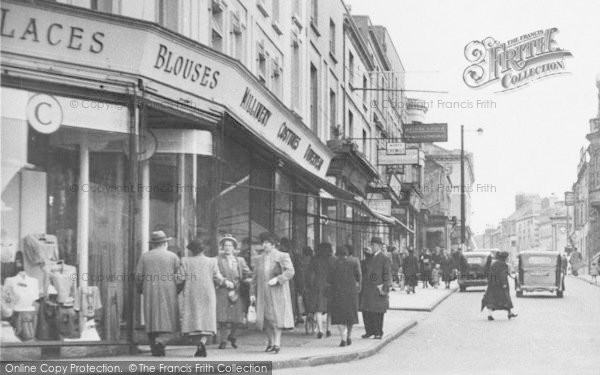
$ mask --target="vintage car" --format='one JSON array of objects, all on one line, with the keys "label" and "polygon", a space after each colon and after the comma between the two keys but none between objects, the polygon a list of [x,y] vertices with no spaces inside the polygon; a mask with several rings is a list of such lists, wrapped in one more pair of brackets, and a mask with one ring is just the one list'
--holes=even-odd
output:
[{"label": "vintage car", "polygon": [[466,260],[466,264],[462,266],[458,276],[458,283],[461,292],[464,292],[468,287],[479,286],[486,286],[488,282],[487,270],[488,262],[488,258],[493,258],[493,252],[489,251],[472,251],[463,253]]},{"label": "vintage car", "polygon": [[565,270],[562,263],[563,259],[558,252],[535,250],[530,250],[519,253],[518,260],[517,276],[515,280],[516,297],[522,297],[524,292],[528,292],[547,291],[552,293],[556,293],[557,297],[563,298],[564,286]]}]

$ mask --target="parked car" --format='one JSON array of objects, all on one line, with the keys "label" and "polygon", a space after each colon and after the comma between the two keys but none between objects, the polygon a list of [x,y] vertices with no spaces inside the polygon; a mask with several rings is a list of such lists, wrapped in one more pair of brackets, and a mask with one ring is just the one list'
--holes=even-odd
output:
[{"label": "parked car", "polygon": [[478,286],[487,286],[488,280],[487,271],[486,267],[488,263],[488,258],[493,258],[493,253],[490,251],[474,251],[462,253],[466,260],[466,269],[459,273],[458,280],[460,291],[463,292],[469,287]]},{"label": "parked car", "polygon": [[562,263],[564,258],[557,252],[534,250],[528,250],[520,253],[518,257],[518,271],[515,286],[517,297],[522,297],[524,292],[528,292],[547,291],[552,293],[556,293],[557,297],[562,298],[565,289],[564,284],[565,275]]}]

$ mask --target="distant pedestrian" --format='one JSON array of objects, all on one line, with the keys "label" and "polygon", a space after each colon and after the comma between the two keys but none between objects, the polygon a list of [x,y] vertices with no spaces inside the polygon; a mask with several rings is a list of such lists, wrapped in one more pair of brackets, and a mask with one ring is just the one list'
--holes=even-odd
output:
[{"label": "distant pedestrian", "polygon": [[289,254],[281,252],[277,249],[277,238],[273,234],[266,232],[259,235],[264,251],[255,259],[253,277],[251,287],[251,302],[256,303],[257,327],[265,330],[268,342],[265,351],[277,354],[280,350],[282,329],[294,329],[294,320],[289,287],[289,280],[293,278],[295,272]]},{"label": "distant pedestrian", "polygon": [[[308,292],[308,312],[313,313],[316,321],[317,331],[317,338],[321,339],[324,333],[323,324],[323,318],[327,319],[328,305],[327,300],[328,278],[331,271],[332,273],[333,264],[332,249],[331,244],[326,242],[318,245],[315,257],[313,257],[309,265],[307,274]],[[328,328],[325,333],[327,337],[332,336]]]},{"label": "distant pedestrian", "polygon": [[600,273],[600,265],[598,261],[599,260],[593,260],[590,267],[590,271],[589,273],[594,283],[597,283],[597,277]]},{"label": "distant pedestrian", "polygon": [[402,267],[405,278],[406,288],[406,293],[408,294],[412,292],[414,295],[415,289],[418,283],[419,261],[414,252],[414,250],[411,246],[408,250],[408,255],[403,259],[403,263]]},{"label": "distant pedestrian", "polygon": [[440,283],[439,278],[440,280],[440,265],[438,264],[436,264],[432,270],[431,275],[431,283],[433,287],[437,289],[438,288]]},{"label": "distant pedestrian", "polygon": [[239,325],[244,324],[244,308],[242,300],[240,296],[241,287],[244,283],[249,284],[252,277],[252,273],[244,258],[235,256],[235,251],[239,245],[237,241],[231,234],[227,234],[219,241],[222,251],[218,259],[218,265],[219,271],[224,278],[230,282],[229,287],[225,285],[221,285],[217,286],[216,293],[217,300],[216,309],[219,338],[219,349],[225,349],[228,340],[233,348],[237,348],[236,337],[236,331]]},{"label": "distant pedestrian", "polygon": [[580,254],[576,248],[572,253],[570,257],[569,263],[571,264],[571,271],[574,276],[578,276],[579,269],[582,267],[582,259],[581,252]]},{"label": "distant pedestrian", "polygon": [[194,357],[206,357],[206,344],[208,337],[214,336],[217,331],[217,298],[215,286],[225,288],[229,290],[234,289],[234,283],[224,278],[220,272],[217,258],[209,257],[204,254],[204,246],[200,240],[192,240],[187,247],[192,254],[187,257],[183,257],[181,261],[180,278],[184,280],[184,285],[182,293],[182,299],[181,330],[183,335],[192,337],[197,346]]},{"label": "distant pedestrian", "polygon": [[341,339],[340,346],[346,346],[352,343],[351,336],[353,325],[358,323],[358,300],[361,284],[361,274],[360,263],[358,259],[352,256],[353,252],[352,248],[348,244],[340,247],[336,248],[336,258],[334,262],[332,272],[329,273],[328,282],[330,286],[329,293],[329,310],[331,317],[331,324],[338,325],[338,329]]},{"label": "distant pedestrian", "polygon": [[431,278],[431,273],[433,266],[432,257],[429,249],[424,249],[422,254],[420,257],[421,276],[423,285],[423,288],[427,288]]},{"label": "distant pedestrian", "polygon": [[510,295],[508,280],[509,274],[509,268],[506,262],[509,254],[505,251],[499,251],[496,256],[496,260],[491,264],[489,273],[488,274],[488,286],[481,303],[481,310],[487,307],[488,316],[488,320],[494,320],[492,312],[496,310],[506,310],[508,313],[508,319],[518,316],[512,312],[513,305]]},{"label": "distant pedestrian", "polygon": [[168,342],[173,338],[173,334],[178,331],[178,323],[179,319],[177,297],[177,275],[180,265],[180,261],[177,255],[167,249],[170,238],[162,231],[156,231],[151,234],[150,242],[150,250],[142,254],[136,266],[136,285],[138,293],[143,294],[143,307],[145,327],[150,343],[151,352],[153,356],[165,356],[165,348]]},{"label": "distant pedestrian", "polygon": [[448,289],[450,288],[450,284],[452,280],[453,274],[453,263],[451,258],[445,250],[442,250],[442,254],[440,258],[441,274],[442,281],[445,283],[445,288]]},{"label": "distant pedestrian", "polygon": [[382,339],[383,333],[383,322],[385,313],[389,307],[389,293],[391,286],[391,263],[387,257],[381,251],[383,243],[381,237],[372,237],[371,242],[372,248],[367,248],[371,254],[365,254],[365,258],[361,266],[362,270],[362,286],[360,296],[360,309],[362,312],[366,333],[361,337],[368,338],[374,335],[376,339]]},{"label": "distant pedestrian", "polygon": [[[400,272],[401,264],[402,263],[400,251],[394,246],[393,245],[390,249],[392,269],[392,279],[393,285],[398,286],[400,285],[399,272]],[[392,289],[393,290],[394,290],[393,286]]]},{"label": "distant pedestrian", "polygon": [[305,246],[302,250],[302,257],[300,263],[300,269],[296,271],[294,278],[296,282],[296,286],[299,292],[301,299],[302,308],[305,314],[308,312],[307,307],[308,296],[307,281],[307,277],[309,266],[313,256],[313,249],[309,246]]}]

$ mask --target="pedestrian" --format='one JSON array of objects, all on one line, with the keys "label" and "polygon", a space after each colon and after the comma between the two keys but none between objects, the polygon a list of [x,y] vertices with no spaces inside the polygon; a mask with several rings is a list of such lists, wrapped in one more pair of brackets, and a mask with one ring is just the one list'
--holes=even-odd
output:
[{"label": "pedestrian", "polygon": [[173,338],[173,334],[178,330],[178,323],[179,319],[177,297],[177,276],[180,265],[180,261],[176,254],[166,249],[172,237],[167,237],[163,231],[156,231],[151,233],[149,244],[151,250],[142,254],[136,266],[136,285],[138,293],[143,294],[143,307],[145,327],[150,343],[151,352],[153,356],[165,356],[165,348],[168,342]]},{"label": "pedestrian", "polygon": [[218,258],[218,265],[219,271],[223,277],[231,283],[232,288],[222,285],[217,286],[216,291],[216,313],[218,326],[219,340],[219,349],[225,349],[229,340],[233,349],[237,348],[236,339],[236,331],[239,325],[244,323],[244,309],[243,302],[241,298],[241,287],[244,283],[249,284],[252,277],[252,273],[244,258],[235,256],[235,251],[239,245],[237,241],[231,234],[225,234],[219,243],[222,250]]},{"label": "pedestrian", "polygon": [[419,261],[414,253],[414,249],[410,246],[408,249],[408,255],[403,259],[403,263],[402,268],[404,274],[406,286],[406,293],[409,294],[410,292],[415,293],[415,288],[418,283]]},{"label": "pedestrian", "polygon": [[431,283],[433,287],[437,289],[439,287],[440,281],[439,283],[440,276],[439,276],[441,271],[440,270],[440,265],[438,264],[436,264],[432,270],[431,275]]},{"label": "pedestrian", "polygon": [[512,312],[513,305],[511,300],[508,281],[509,273],[509,269],[506,260],[509,254],[505,251],[499,251],[496,256],[496,260],[492,262],[488,276],[488,286],[481,303],[481,310],[487,307],[488,316],[488,320],[494,320],[492,312],[496,310],[506,310],[508,313],[508,319],[518,316]]},{"label": "pedestrian", "polygon": [[206,357],[206,344],[208,337],[214,336],[217,331],[217,300],[215,287],[224,288],[230,291],[236,287],[233,282],[224,278],[219,269],[217,258],[209,257],[204,254],[204,247],[201,240],[195,239],[188,244],[187,248],[191,255],[181,259],[180,278],[184,280],[184,285],[182,293],[182,299],[181,330],[183,335],[191,337],[197,347],[194,357]]},{"label": "pedestrian", "polygon": [[453,263],[451,258],[445,250],[442,250],[442,254],[440,258],[440,264],[441,268],[442,280],[445,284],[445,288],[448,289],[450,288],[450,284],[452,280],[453,274]]},{"label": "pedestrian", "polygon": [[310,263],[313,256],[313,249],[309,246],[305,246],[302,250],[302,257],[300,263],[300,270],[297,270],[294,278],[296,281],[297,288],[299,291],[301,306],[305,314],[308,314],[307,305],[308,298],[307,277],[306,277],[308,272]]},{"label": "pedestrian", "polygon": [[582,264],[582,259],[581,252],[580,254],[576,248],[575,248],[570,257],[569,263],[571,264],[571,272],[574,276],[578,276],[579,269],[581,268]]},{"label": "pedestrian", "polygon": [[[332,248],[331,244],[325,242],[318,245],[315,257],[313,257],[309,265],[307,274],[308,290],[308,312],[313,313],[316,321],[317,331],[317,338],[320,339],[323,337],[323,318],[328,319],[327,313],[328,311],[327,294],[328,284],[327,282],[329,274],[332,270],[333,266]],[[328,328],[325,333],[327,338],[332,335]]]},{"label": "pedestrian", "polygon": [[291,301],[294,313],[295,325],[297,325],[303,322],[301,314],[301,309],[298,303],[299,299],[298,298],[299,295],[297,285],[297,280],[301,275],[301,259],[296,252],[295,247],[293,241],[285,237],[280,239],[280,245],[279,250],[289,254],[295,271],[294,277],[289,284],[290,286]]},{"label": "pedestrian", "polygon": [[328,276],[328,284],[330,285],[329,296],[331,323],[338,326],[338,330],[341,338],[340,346],[346,346],[352,343],[351,336],[353,325],[358,323],[358,297],[360,290],[362,280],[361,275],[360,263],[358,259],[352,256],[354,250],[348,245],[344,245],[336,248],[336,258],[334,262],[332,271]]},{"label": "pedestrian", "polygon": [[[400,252],[397,247],[393,246],[390,249],[391,256],[392,272],[392,281],[394,286],[394,284],[399,287],[400,283],[399,274],[401,266],[402,261]],[[394,290],[393,287],[392,290]]]},{"label": "pedestrian", "polygon": [[294,329],[294,320],[289,287],[289,282],[293,277],[295,272],[289,254],[281,252],[277,249],[277,239],[273,233],[263,232],[259,237],[264,251],[256,258],[251,287],[251,302],[256,303],[257,327],[265,331],[268,342],[265,352],[272,352],[276,354],[280,352],[282,329]]},{"label": "pedestrian", "polygon": [[424,249],[420,257],[419,262],[420,260],[421,273],[423,288],[427,288],[431,278],[432,264],[432,258],[429,249]]},{"label": "pedestrian", "polygon": [[372,237],[371,242],[372,248],[366,248],[367,252],[361,266],[362,270],[362,286],[360,294],[360,309],[362,312],[366,333],[361,337],[366,338],[373,336],[377,339],[382,339],[383,333],[383,325],[384,315],[389,306],[389,291],[391,287],[391,262],[382,252],[383,240],[379,237]]},{"label": "pedestrian", "polygon": [[593,260],[590,267],[590,271],[589,273],[594,283],[597,283],[597,276],[599,275],[600,271],[600,265],[597,263],[600,263],[596,260]]}]

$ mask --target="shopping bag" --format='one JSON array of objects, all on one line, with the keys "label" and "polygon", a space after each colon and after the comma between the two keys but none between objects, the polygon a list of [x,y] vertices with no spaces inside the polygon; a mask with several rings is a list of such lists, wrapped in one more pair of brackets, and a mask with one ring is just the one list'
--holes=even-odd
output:
[{"label": "shopping bag", "polygon": [[256,324],[257,320],[257,318],[256,309],[254,305],[250,305],[252,306],[249,306],[247,316],[247,323],[250,324]]}]

